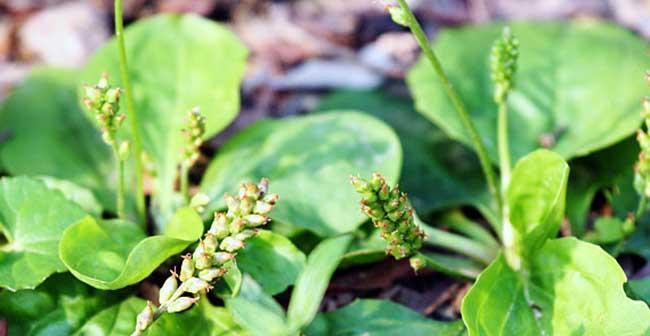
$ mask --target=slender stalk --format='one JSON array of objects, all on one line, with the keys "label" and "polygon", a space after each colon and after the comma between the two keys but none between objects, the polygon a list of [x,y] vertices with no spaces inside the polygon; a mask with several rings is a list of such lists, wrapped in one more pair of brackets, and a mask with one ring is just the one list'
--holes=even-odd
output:
[{"label": "slender stalk", "polygon": [[189,203],[190,198],[189,195],[189,168],[187,164],[183,162],[180,166],[180,188],[181,194],[187,206]]},{"label": "slender stalk", "polygon": [[498,137],[498,147],[501,178],[501,189],[502,195],[505,195],[509,182],[511,173],[511,162],[508,138],[508,112],[506,100],[498,104],[498,123],[497,127]]},{"label": "slender stalk", "polygon": [[460,254],[467,256],[486,265],[490,263],[496,256],[497,248],[491,248],[474,240],[455,234],[428,226],[429,225],[420,225],[420,227],[426,234],[425,243],[437,247],[441,247]]},{"label": "slender stalk", "polygon": [[464,216],[462,212],[456,210],[444,216],[441,220],[442,224],[457,232],[461,233],[487,246],[496,248],[497,250],[500,246],[499,243],[491,233],[486,228]]},{"label": "slender stalk", "polygon": [[125,91],[126,105],[131,127],[132,139],[132,149],[134,154],[135,162],[136,192],[136,206],[140,223],[146,226],[145,201],[143,179],[142,146],[138,128],[138,124],[133,97],[133,92],[129,76],[124,37],[124,33],[122,13],[122,0],[114,0],[114,11],[115,31],[119,52],[119,59],[122,84]]},{"label": "slender stalk", "polygon": [[124,179],[124,161],[120,157],[118,145],[113,143],[112,147],[116,163],[116,167],[118,175],[118,181],[116,197],[117,209],[117,214],[118,218],[122,219],[126,218],[125,206],[124,195],[125,186]]},{"label": "slender stalk", "polygon": [[419,23],[405,0],[398,0],[399,5],[405,13],[408,26],[416,39],[425,56],[430,62],[433,67],[464,126],[469,135],[479,159],[484,174],[486,178],[489,190],[497,205],[498,213],[502,214],[502,199],[499,190],[495,173],[491,165],[487,151],[478,132],[457,92],[454,88],[433,50],[429,45],[429,42]]}]

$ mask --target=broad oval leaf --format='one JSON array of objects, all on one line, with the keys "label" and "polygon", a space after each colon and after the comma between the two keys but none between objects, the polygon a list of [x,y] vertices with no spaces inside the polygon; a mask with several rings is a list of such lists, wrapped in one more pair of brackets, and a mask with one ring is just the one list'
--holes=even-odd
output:
[{"label": "broad oval leaf", "polygon": [[131,335],[135,328],[137,316],[142,310],[147,301],[136,297],[130,297],[122,301],[100,311],[85,322],[77,332],[72,335],[77,336],[126,336]]},{"label": "broad oval leaf", "polygon": [[[187,111],[198,105],[206,118],[206,138],[213,136],[233,120],[239,109],[239,87],[246,63],[247,51],[235,35],[221,25],[194,15],[160,15],[144,20],[140,20],[125,30],[125,39],[139,132],[144,150],[154,162],[156,173],[156,193],[155,205],[160,227],[173,215],[174,203],[173,189],[181,154],[183,139],[181,130],[187,122]],[[83,80],[87,83],[95,83],[103,72],[110,74],[111,81],[120,86],[120,76],[116,38],[95,54],[83,71]],[[129,119],[123,128],[129,129]]]},{"label": "broad oval leaf", "polygon": [[[84,324],[92,320],[103,310],[122,300],[126,293],[120,291],[114,292],[99,291],[78,281],[68,273],[54,274],[44,282],[34,289],[25,289],[14,292],[4,291],[0,292],[0,317],[8,320],[8,336],[69,336],[80,330]],[[97,335],[108,335],[110,333],[83,333],[84,336]],[[131,321],[131,331],[135,322],[134,317]],[[129,335],[129,334],[114,333],[110,335]]]},{"label": "broad oval leaf", "polygon": [[[544,244],[545,240],[556,236],[564,215],[567,182],[569,174],[569,167],[561,156],[548,150],[537,150],[518,161],[513,171],[506,195],[506,200],[509,210],[509,219],[514,229],[515,248],[521,256],[526,257],[531,251],[535,251]],[[507,237],[508,233],[504,232],[502,236]]]},{"label": "broad oval leaf", "polygon": [[261,286],[257,283],[248,275],[244,275],[243,280],[242,289],[239,296],[226,300],[226,305],[236,321],[249,332],[253,335],[258,336],[283,336],[290,335],[287,329],[285,315],[283,308],[270,295],[265,293]]},{"label": "broad oval leaf", "polygon": [[402,173],[400,179],[400,189],[408,193],[409,199],[419,214],[426,216],[433,211],[460,205],[479,204],[486,201],[489,197],[477,157],[472,151],[462,144],[449,138],[437,127],[415,111],[413,101],[381,92],[355,91],[341,91],[328,96],[319,102],[318,110],[324,111],[342,109],[351,109],[363,111],[382,120],[394,129],[400,140],[404,152]]},{"label": "broad oval leaf", "polygon": [[290,240],[283,236],[269,231],[263,230],[257,235],[247,240],[245,248],[240,251],[237,256],[237,266],[244,272],[252,276],[269,295],[274,295],[283,291],[289,286],[293,284],[305,265],[306,257]]},{"label": "broad oval leaf", "polygon": [[203,229],[203,224],[198,214],[190,208],[181,208],[174,216],[165,235],[147,237],[140,227],[132,223],[120,220],[97,220],[91,217],[87,217],[66,229],[61,240],[60,249],[60,257],[72,274],[83,282],[100,289],[118,289],[138,282],[145,278],[163,262],[168,258],[181,252],[201,236]]},{"label": "broad oval leaf", "polygon": [[533,256],[529,271],[529,281],[525,282],[523,277],[510,269],[503,256],[499,256],[480,276],[465,298],[462,305],[462,315],[470,336],[479,335],[647,335],[650,330],[650,310],[646,304],[640,301],[634,301],[626,297],[623,287],[626,277],[616,260],[599,247],[573,238],[551,239]]},{"label": "broad oval leaf", "polygon": [[324,240],[316,246],[309,256],[305,267],[299,276],[294,287],[288,309],[287,316],[287,321],[289,328],[292,332],[296,332],[310,324],[316,315],[322,299],[332,276],[348,248],[353,237],[349,234],[335,237]]},{"label": "broad oval leaf", "polygon": [[368,299],[360,299],[344,307],[331,312],[320,314],[317,319],[306,331],[306,336],[314,336],[327,335],[331,336],[358,335],[389,336],[402,334],[412,336],[459,336],[464,334],[465,327],[461,321],[441,322],[430,319],[418,313],[391,301]]},{"label": "broad oval leaf", "polygon": [[0,148],[0,158],[4,167],[11,175],[44,175],[70,181],[92,190],[95,195],[106,209],[115,211],[115,198],[114,193],[117,177],[113,172],[114,167],[109,147],[103,142],[99,133],[88,120],[80,109],[76,94],[79,83],[79,75],[76,71],[44,68],[35,71],[22,83],[16,87],[0,108],[0,129],[9,135]]},{"label": "broad oval leaf", "polygon": [[102,212],[102,206],[91,191],[72,182],[67,180],[63,180],[47,176],[38,176],[36,178],[42,181],[50,189],[59,191],[68,199],[79,205],[81,208],[89,214],[96,216],[101,216]]},{"label": "broad oval leaf", "polygon": [[401,164],[401,148],[395,133],[381,121],[361,113],[350,111],[338,111],[323,114],[277,120],[265,120],[258,122],[241,132],[226,143],[210,164],[201,184],[202,191],[217,201],[212,207],[217,208],[224,205],[219,195],[236,189],[235,183],[244,180],[258,180],[262,177],[268,177],[271,182],[271,189],[281,197],[272,214],[273,219],[309,230],[321,236],[330,236],[354,230],[366,219],[358,209],[358,196],[348,184],[349,176],[358,173],[365,177],[376,171],[382,172],[391,184],[397,181]]},{"label": "broad oval leaf", "polygon": [[87,215],[76,203],[69,200],[59,191],[48,189],[42,181],[26,177],[15,177],[0,179],[0,239],[4,236],[6,242],[0,241],[0,287],[6,288],[13,291],[19,289],[34,288],[53,273],[65,271],[65,265],[59,260],[58,251],[59,242],[65,229]]},{"label": "broad oval leaf", "polygon": [[[638,99],[646,94],[646,85],[642,74],[649,65],[647,43],[624,29],[600,22],[583,20],[570,23],[515,23],[511,25],[513,33],[521,40],[515,87],[509,98],[509,141],[511,151],[515,160],[540,147],[540,142],[552,142],[551,148],[567,159],[584,155],[612,144],[635,132],[640,122]],[[498,109],[493,101],[493,86],[490,78],[489,55],[493,41],[501,34],[502,24],[442,30],[434,46],[452,83],[465,103],[481,135],[493,161],[497,163],[496,119]],[[428,60],[422,58],[410,71],[407,80],[419,111],[439,126],[453,138],[470,145],[470,140]]]}]

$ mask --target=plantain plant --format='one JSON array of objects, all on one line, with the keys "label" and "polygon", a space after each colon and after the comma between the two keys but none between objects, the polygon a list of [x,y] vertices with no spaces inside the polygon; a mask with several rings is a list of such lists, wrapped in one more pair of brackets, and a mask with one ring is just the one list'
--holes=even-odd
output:
[{"label": "plantain plant", "polygon": [[[498,111],[496,130],[499,168],[501,183],[497,185],[488,152],[459,95],[449,79],[406,1],[399,0],[399,6],[388,8],[394,21],[409,28],[422,48],[425,58],[432,66],[480,160],[487,184],[491,193],[497,220],[491,222],[501,241],[501,251],[485,270],[478,275],[476,281],[463,300],[462,317],[470,335],[551,334],[618,334],[643,335],[650,331],[650,311],[645,303],[629,299],[623,290],[626,277],[616,260],[599,247],[571,237],[556,239],[564,215],[569,166],[559,154],[543,149],[525,155],[511,168],[508,132],[508,98],[515,84],[519,51],[519,43],[508,26],[503,31],[503,35],[493,44],[490,60],[491,75],[494,85],[493,99]],[[362,203],[364,210],[378,227],[385,228],[383,221],[392,221],[395,211],[388,194],[375,187],[368,193],[366,184],[356,182],[355,186],[364,196]],[[387,251],[393,251],[392,236],[398,235],[405,246],[397,257],[412,255],[411,263],[415,268],[430,267],[437,268],[436,263],[428,263],[426,256],[411,250],[420,246],[409,242],[413,218],[412,210],[403,215],[409,218],[400,223],[411,223],[409,231],[398,225],[391,226],[388,236],[391,242]],[[643,215],[645,207],[643,192],[643,166],[644,155],[642,151],[637,171],[637,187],[642,195],[637,216]],[[639,138],[642,148],[645,133],[641,132]]]}]

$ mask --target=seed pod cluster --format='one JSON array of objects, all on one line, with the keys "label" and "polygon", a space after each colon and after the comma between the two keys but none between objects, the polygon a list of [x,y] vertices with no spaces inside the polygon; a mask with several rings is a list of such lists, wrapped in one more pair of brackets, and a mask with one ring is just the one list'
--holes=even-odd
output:
[{"label": "seed pod cluster", "polygon": [[[640,146],[640,151],[638,160],[635,166],[635,172],[634,185],[637,192],[641,195],[650,198],[650,135],[648,131],[650,128],[650,98],[646,97],[643,101],[643,109],[642,116],[645,122],[646,130],[642,128],[637,131],[637,140]],[[650,81],[650,72],[646,74],[649,83]]]},{"label": "seed pod cluster", "polygon": [[375,172],[369,182],[359,177],[351,176],[351,182],[357,192],[362,193],[361,209],[372,221],[375,226],[381,230],[381,237],[388,242],[386,253],[391,255],[397,259],[401,259],[412,255],[421,248],[425,234],[414,222],[413,210],[405,193],[401,192],[397,186],[390,188],[381,174]]},{"label": "seed pod cluster", "polygon": [[183,311],[189,308],[199,300],[200,294],[208,291],[212,288],[211,284],[223,277],[227,273],[226,263],[235,259],[237,252],[244,247],[245,241],[257,233],[258,228],[269,222],[268,215],[273,208],[279,198],[277,194],[268,193],[268,179],[263,178],[259,184],[251,183],[242,183],[239,192],[236,196],[225,195],[225,200],[228,208],[226,212],[215,212],[213,221],[209,229],[200,241],[193,253],[183,256],[180,273],[172,272],[171,276],[167,278],[160,290],[159,297],[160,307],[155,308],[149,303],[138,318],[135,335],[139,334],[152,324],[155,318],[149,318],[164,312],[172,313]]},{"label": "seed pod cluster", "polygon": [[501,38],[497,39],[493,45],[490,58],[492,78],[495,83],[495,93],[494,98],[497,103],[501,103],[505,102],[506,97],[513,86],[514,82],[514,78],[517,68],[517,61],[519,54],[519,41],[511,32],[510,27],[505,27]]},{"label": "seed pod cluster", "polygon": [[201,113],[199,108],[197,106],[188,112],[188,125],[182,130],[186,141],[183,153],[183,159],[184,163],[187,167],[191,167],[198,159],[200,154],[199,149],[202,143],[205,132],[206,123],[205,118]]},{"label": "seed pod cluster", "polygon": [[118,88],[111,87],[108,80],[108,76],[105,72],[96,85],[84,85],[84,92],[83,103],[94,115],[102,131],[102,137],[105,142],[110,145],[114,145],[116,141],[115,137],[118,130],[122,124],[126,116],[120,112],[119,104],[122,91]]}]

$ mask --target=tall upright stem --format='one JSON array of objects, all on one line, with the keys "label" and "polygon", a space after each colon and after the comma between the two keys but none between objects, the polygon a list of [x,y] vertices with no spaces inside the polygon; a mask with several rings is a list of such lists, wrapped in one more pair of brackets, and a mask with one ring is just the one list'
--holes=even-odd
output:
[{"label": "tall upright stem", "polygon": [[496,202],[499,214],[502,214],[502,199],[499,190],[495,173],[491,165],[487,151],[474,124],[471,119],[463,103],[443,69],[442,66],[430,45],[425,33],[405,0],[397,0],[400,6],[406,15],[407,24],[415,37],[426,58],[430,61],[444,88],[464,126],[469,135],[475,150],[479,158],[482,169],[486,178],[490,193]]},{"label": "tall upright stem", "polygon": [[138,123],[133,98],[133,93],[130,81],[124,38],[124,33],[122,13],[122,0],[115,0],[114,5],[114,12],[115,30],[118,44],[120,69],[122,84],[125,91],[126,105],[131,127],[133,151],[135,160],[136,194],[136,204],[139,220],[142,225],[146,225],[145,202],[143,179],[142,147],[138,127]]},{"label": "tall upright stem", "polygon": [[124,182],[124,160],[121,159],[119,152],[118,146],[116,144],[112,144],[114,156],[116,163],[116,167],[118,175],[118,180],[116,200],[117,206],[117,214],[118,218],[122,219],[126,219],[125,203],[124,198],[125,183]]},{"label": "tall upright stem", "polygon": [[511,170],[511,162],[508,139],[508,120],[507,105],[505,101],[498,103],[498,124],[497,128],[498,136],[498,147],[501,177],[501,190],[504,195],[510,180]]},{"label": "tall upright stem", "polygon": [[189,169],[188,165],[184,162],[180,164],[180,191],[186,205],[189,205],[189,199],[190,201],[189,194]]}]

